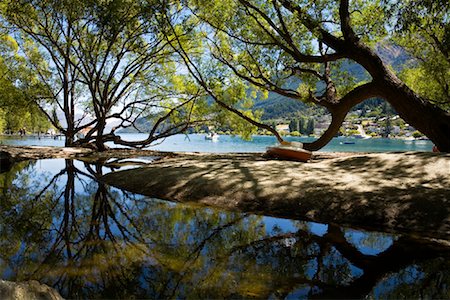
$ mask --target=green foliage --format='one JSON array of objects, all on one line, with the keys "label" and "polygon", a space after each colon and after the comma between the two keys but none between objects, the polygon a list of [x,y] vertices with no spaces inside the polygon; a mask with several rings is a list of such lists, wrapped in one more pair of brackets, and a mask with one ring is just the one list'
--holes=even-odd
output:
[{"label": "green foliage", "polygon": [[306,105],[302,102],[293,99],[285,98],[278,96],[274,93],[270,93],[269,98],[265,100],[255,102],[254,108],[259,109],[264,111],[262,118],[263,120],[274,119],[287,119],[297,116],[298,112],[306,110]]},{"label": "green foliage", "polygon": [[[67,135],[66,144],[73,144],[75,135],[87,121],[81,121],[86,114],[93,120],[90,125],[95,126],[97,131],[96,146],[103,150],[106,124],[110,119],[123,122],[118,127],[135,127],[134,121],[143,117],[151,119],[149,123],[155,126],[148,131],[149,137],[143,141],[128,143],[117,137],[113,141],[131,146],[141,146],[161,137],[182,132],[188,128],[209,119],[209,109],[204,96],[195,82],[184,72],[179,70],[179,63],[173,55],[173,50],[168,44],[166,37],[165,16],[169,4],[158,1],[104,0],[84,1],[29,0],[9,1],[2,12],[6,20],[21,36],[21,47],[28,65],[32,67],[38,84],[44,87],[39,94],[29,95],[31,99],[43,109],[52,123]],[[199,40],[187,35],[182,37],[183,43],[189,47],[200,47]],[[66,118],[62,123],[52,116],[56,110]],[[95,139],[91,135],[87,135],[85,143]],[[174,29],[182,31],[184,27]],[[186,27],[193,26],[187,23]]]},{"label": "green foliage", "polygon": [[395,42],[408,52],[411,57],[414,58],[414,62],[402,71],[400,75],[403,80],[418,94],[431,100],[445,109],[450,110],[450,25],[448,20],[450,8],[450,3],[446,1],[412,0],[396,2],[393,8],[396,23],[396,33],[393,38]]},{"label": "green foliage", "polygon": [[423,134],[422,133],[418,131],[414,131],[412,134],[412,135],[414,138],[418,138],[423,137]]},{"label": "green foliage", "polygon": [[[0,69],[8,70],[8,80],[0,86],[2,98],[0,129],[21,127],[45,128],[39,110],[44,110],[53,125],[72,137],[80,128],[76,115],[89,115],[101,136],[109,119],[121,120],[124,127],[133,127],[136,120],[144,117],[154,126],[146,142],[156,137],[150,135],[162,131],[170,135],[207,124],[249,137],[256,132],[256,127],[243,120],[291,119],[306,116],[310,119],[291,124],[291,130],[309,134],[313,132],[312,116],[323,114],[325,110],[306,111],[306,103],[322,106],[325,102],[334,105],[355,88],[369,81],[370,77],[358,59],[350,60],[351,50],[325,42],[324,31],[345,44],[344,34],[339,13],[339,1],[224,1],[147,1],[115,0],[109,1],[5,0],[0,7],[3,22],[15,30],[14,37],[2,33]],[[392,67],[413,90],[445,108],[449,107],[449,89],[450,81],[448,3],[439,0],[437,4],[432,0],[384,1],[351,0],[349,12],[350,24],[359,42],[381,51],[394,42],[407,50],[412,59],[404,60],[406,67]],[[8,120],[7,102],[26,109],[21,118]],[[366,106],[361,115],[378,117],[388,111],[369,110]],[[56,110],[64,112],[66,129],[53,115]],[[319,60],[340,51],[346,55],[326,62]],[[287,8],[292,2],[298,9]]]},{"label": "green foliage", "polygon": [[304,130],[304,134],[309,135],[310,135],[314,133],[315,122],[313,118],[310,118],[308,121]]},{"label": "green foliage", "polygon": [[33,83],[33,76],[30,77],[30,70],[25,66],[22,58],[18,53],[18,44],[10,35],[4,34],[0,34],[0,134],[6,131],[11,132],[15,132],[25,128],[29,132],[44,132],[50,128],[50,124],[35,103],[30,100],[30,95],[38,89]]},{"label": "green foliage", "polygon": [[360,134],[360,133],[359,131],[354,129],[349,129],[351,130],[348,130],[344,133],[349,136],[356,135]]},{"label": "green foliage", "polygon": [[289,124],[289,129],[291,133],[295,131],[299,132],[299,123],[298,119],[292,119]]}]

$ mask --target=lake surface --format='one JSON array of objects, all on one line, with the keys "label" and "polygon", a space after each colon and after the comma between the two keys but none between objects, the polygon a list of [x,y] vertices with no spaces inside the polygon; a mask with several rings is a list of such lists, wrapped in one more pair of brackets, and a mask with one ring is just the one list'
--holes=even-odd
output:
[{"label": "lake surface", "polygon": [[97,178],[113,170],[97,165],[92,165],[75,160],[52,159],[22,162],[0,176],[0,273],[2,279],[14,281],[37,280],[58,290],[65,298],[288,298],[450,298],[450,248],[415,237],[358,230],[331,225],[218,210],[199,206],[164,201],[122,191],[98,182]]},{"label": "lake surface", "polygon": [[[168,138],[148,148],[156,150],[167,151],[208,152],[264,152],[268,146],[276,145],[276,139],[272,136],[254,136],[251,141],[245,141],[237,136],[221,135],[217,141],[206,140],[204,134],[191,134],[187,135],[176,135]],[[334,139],[325,147],[320,151],[347,152],[379,152],[402,151],[431,151],[433,145],[431,141],[427,140],[415,140],[411,141],[407,140],[389,139],[380,138],[378,139],[360,139],[339,137]],[[60,146],[64,146],[64,141],[59,139],[55,140],[51,138],[44,138],[39,139],[35,137],[11,138],[4,136],[0,136],[0,143],[14,145]],[[131,141],[136,140],[145,139],[146,134],[121,134],[123,138]],[[287,141],[297,141],[304,142],[313,141],[315,138],[305,137],[287,137]],[[116,146],[110,144],[111,148]]]}]

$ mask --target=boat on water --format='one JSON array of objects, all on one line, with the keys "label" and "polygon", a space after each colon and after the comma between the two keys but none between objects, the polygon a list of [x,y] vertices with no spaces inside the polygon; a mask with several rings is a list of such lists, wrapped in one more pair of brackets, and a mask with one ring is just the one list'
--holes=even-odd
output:
[{"label": "boat on water", "polygon": [[299,161],[303,162],[307,162],[312,156],[312,152],[311,152],[300,147],[296,147],[288,143],[287,144],[283,144],[279,146],[268,147],[266,151],[266,156],[271,157],[282,159]]},{"label": "boat on water", "polygon": [[205,136],[205,140],[218,141],[219,137],[219,135],[217,133],[211,132],[209,133]]}]

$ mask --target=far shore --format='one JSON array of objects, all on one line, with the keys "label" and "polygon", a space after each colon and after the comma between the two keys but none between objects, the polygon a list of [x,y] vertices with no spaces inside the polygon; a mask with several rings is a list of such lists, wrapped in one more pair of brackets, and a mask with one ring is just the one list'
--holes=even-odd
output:
[{"label": "far shore", "polygon": [[[21,135],[18,133],[9,134],[7,133],[0,133],[0,137],[17,138],[31,137],[36,138],[51,138],[64,136],[62,134],[58,133],[51,134],[47,133],[41,133],[39,134],[34,132],[32,133],[28,133]],[[430,140],[424,136],[419,137],[415,138],[411,136],[401,135],[403,136],[392,136],[387,138],[391,139],[406,140],[415,141]],[[301,135],[286,133],[281,133],[281,137],[300,138],[317,138],[321,136],[315,134],[309,135]],[[363,138],[359,135],[343,135],[337,137],[341,138],[358,139],[362,139]],[[376,136],[365,136],[364,139],[377,139],[384,138],[380,135]],[[239,136],[231,133],[218,132],[217,134],[225,136]],[[253,136],[274,136],[271,134],[259,133]],[[119,134],[138,134],[138,132],[119,132]],[[203,135],[207,135],[207,132],[196,132],[191,134]]]},{"label": "far shore", "polygon": [[160,158],[143,167],[109,173],[100,179],[104,183],[130,191],[161,199],[191,203],[197,205],[207,205],[228,209],[294,219],[306,220],[374,230],[405,233],[423,237],[439,239],[450,243],[450,154],[425,152],[356,153],[332,152],[316,152],[309,163],[266,159],[259,153],[180,153],[145,150],[113,149],[103,152],[80,148],[15,146],[0,145],[0,151],[8,152],[16,160],[54,158],[73,158],[91,162],[104,163],[110,158],[126,158],[148,156]]}]

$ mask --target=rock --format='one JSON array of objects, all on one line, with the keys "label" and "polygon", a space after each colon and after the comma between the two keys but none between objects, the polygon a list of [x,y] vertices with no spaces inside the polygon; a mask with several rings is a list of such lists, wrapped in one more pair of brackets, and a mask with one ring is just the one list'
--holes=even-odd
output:
[{"label": "rock", "polygon": [[15,282],[0,280],[0,299],[11,300],[17,300],[21,299],[28,300],[56,300],[63,299],[58,292],[54,289],[46,285],[34,280],[23,282]]},{"label": "rock", "polygon": [[14,160],[11,155],[11,154],[5,151],[0,151],[0,172],[4,172],[10,170],[13,164],[14,164]]}]

